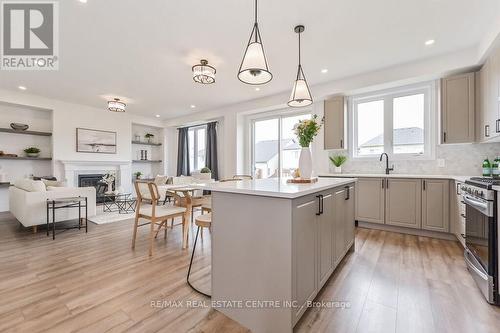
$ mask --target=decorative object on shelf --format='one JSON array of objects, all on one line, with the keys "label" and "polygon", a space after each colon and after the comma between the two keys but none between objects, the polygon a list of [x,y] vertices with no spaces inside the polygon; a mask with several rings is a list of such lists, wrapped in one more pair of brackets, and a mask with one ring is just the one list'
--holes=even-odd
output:
[{"label": "decorative object on shelf", "polygon": [[30,127],[26,124],[16,123],[10,123],[10,127],[14,130],[19,131],[24,131],[28,129]]},{"label": "decorative object on shelf", "polygon": [[143,174],[143,173],[139,171],[138,171],[134,173],[135,179],[140,180]]},{"label": "decorative object on shelf", "polygon": [[27,157],[31,157],[35,158],[39,157],[41,150],[39,148],[35,147],[29,147],[23,150]]},{"label": "decorative object on shelf", "polygon": [[294,30],[298,35],[299,46],[298,59],[298,67],[296,79],[291,95],[288,105],[291,107],[302,107],[310,105],[313,101],[302,67],[301,62],[301,39],[300,37],[305,28],[303,25],[299,25],[294,28]]},{"label": "decorative object on shelf", "polygon": [[147,134],[146,132],[145,137],[148,143],[152,143],[152,139],[154,138],[154,134],[148,133]]},{"label": "decorative object on shelf", "polygon": [[141,137],[140,136],[139,134],[135,134],[135,136],[134,137],[136,142],[140,142]]},{"label": "decorative object on shelf", "polygon": [[341,167],[347,160],[347,156],[339,154],[339,155],[330,156],[329,158],[331,162],[334,166],[335,167],[334,170],[335,173],[340,173],[342,172],[342,168]]},{"label": "decorative object on shelf", "polygon": [[313,115],[311,119],[300,120],[297,124],[294,125],[294,132],[298,139],[301,149],[299,160],[299,171],[302,179],[310,179],[312,175],[312,158],[310,148],[310,144],[314,138],[319,132],[321,128],[323,120],[319,122],[317,121],[318,115]]},{"label": "decorative object on shelf", "polygon": [[88,129],[82,128],[77,128],[76,130],[77,152],[93,153],[97,153],[116,154],[116,132],[109,131]]},{"label": "decorative object on shelf", "polygon": [[102,181],[107,184],[107,189],[105,193],[106,194],[112,194],[113,192],[113,185],[115,181],[116,177],[116,176],[114,173],[110,172],[108,173],[107,173],[102,177]]},{"label": "decorative object on shelf", "polygon": [[114,112],[125,112],[126,104],[123,102],[118,98],[114,98],[114,100],[110,101],[108,101],[108,110]]},{"label": "decorative object on shelf", "polygon": [[200,59],[200,64],[195,65],[192,67],[193,79],[196,82],[202,84],[210,84],[215,83],[215,81],[216,69],[212,66],[208,65],[208,61],[204,59],[202,59],[201,61]]},{"label": "decorative object on shelf", "polygon": [[212,173],[210,169],[211,168],[205,167],[201,169],[199,174],[198,177],[199,179],[206,180],[210,180],[211,178]]},{"label": "decorative object on shelf", "polygon": [[297,170],[296,168],[292,174],[292,177],[295,178],[300,178],[301,174],[300,176],[300,170],[298,167]]},{"label": "decorative object on shelf", "polygon": [[258,13],[257,0],[255,0],[255,14],[253,27],[238,73],[238,79],[246,84],[257,85],[264,84],[272,80],[273,76],[269,69],[258,25]]}]

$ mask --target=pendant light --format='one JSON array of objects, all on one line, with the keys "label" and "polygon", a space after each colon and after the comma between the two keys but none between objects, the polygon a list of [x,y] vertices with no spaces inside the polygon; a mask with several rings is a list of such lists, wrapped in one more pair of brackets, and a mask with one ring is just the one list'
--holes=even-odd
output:
[{"label": "pendant light", "polygon": [[203,84],[211,84],[215,82],[215,78],[216,70],[213,66],[208,65],[208,61],[204,59],[202,59],[201,61],[200,59],[200,64],[194,65],[192,68],[193,76],[193,80],[198,83]]},{"label": "pendant light", "polygon": [[288,105],[291,107],[302,107],[310,105],[313,101],[301,64],[301,43],[300,34],[304,31],[305,27],[303,25],[299,25],[294,28],[294,30],[298,35],[299,44],[299,48],[298,67],[296,79],[291,95]]},{"label": "pendant light", "polygon": [[110,101],[108,101],[108,110],[114,112],[125,112],[126,104],[123,102],[118,98],[114,98],[114,100]]},{"label": "pendant light", "polygon": [[269,70],[258,25],[257,16],[257,0],[255,0],[255,22],[248,42],[247,47],[238,72],[238,76],[239,80],[247,84],[256,85],[264,84],[270,81],[273,76]]}]

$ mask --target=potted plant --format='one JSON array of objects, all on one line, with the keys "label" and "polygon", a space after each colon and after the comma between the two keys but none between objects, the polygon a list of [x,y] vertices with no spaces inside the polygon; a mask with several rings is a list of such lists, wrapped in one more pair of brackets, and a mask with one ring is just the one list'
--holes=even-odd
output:
[{"label": "potted plant", "polygon": [[323,120],[319,121],[317,120],[318,116],[314,114],[311,119],[300,120],[294,127],[294,132],[298,139],[301,149],[299,160],[299,172],[302,178],[306,179],[310,179],[312,175],[312,158],[310,148],[310,144],[314,138],[319,132],[321,128]]},{"label": "potted plant", "polygon": [[339,155],[330,156],[329,158],[331,162],[334,166],[335,167],[334,170],[335,173],[341,173],[341,166],[347,161],[347,157],[339,154]]},{"label": "potted plant", "polygon": [[154,135],[150,133],[146,133],[145,136],[146,139],[148,143],[151,143],[152,139],[153,137],[154,139]]},{"label": "potted plant", "polygon": [[35,147],[29,147],[25,149],[24,148],[24,153],[29,157],[35,157],[33,158],[39,157],[39,155],[41,151],[39,148]]},{"label": "potted plant", "polygon": [[138,171],[134,173],[134,175],[137,180],[141,179],[141,178],[143,174],[142,172]]},{"label": "potted plant", "polygon": [[201,168],[199,178],[202,179],[207,180],[211,179],[211,170],[207,167]]}]

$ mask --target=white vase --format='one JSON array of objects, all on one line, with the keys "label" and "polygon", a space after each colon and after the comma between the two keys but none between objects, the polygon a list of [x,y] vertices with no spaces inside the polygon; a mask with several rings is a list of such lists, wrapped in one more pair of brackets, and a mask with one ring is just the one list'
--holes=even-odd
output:
[{"label": "white vase", "polygon": [[334,167],[334,172],[337,173],[341,173],[342,171],[342,167],[340,166],[338,167]]},{"label": "white vase", "polygon": [[312,178],[312,158],[311,151],[309,147],[302,147],[301,150],[299,160],[299,167],[301,178],[308,179]]}]

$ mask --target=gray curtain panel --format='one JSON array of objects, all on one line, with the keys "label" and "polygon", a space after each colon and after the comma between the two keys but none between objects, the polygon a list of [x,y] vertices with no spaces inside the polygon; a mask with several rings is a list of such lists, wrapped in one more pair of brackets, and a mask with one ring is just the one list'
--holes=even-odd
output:
[{"label": "gray curtain panel", "polygon": [[188,176],[190,175],[189,154],[189,144],[188,133],[189,127],[183,128],[178,128],[178,146],[177,169],[177,176],[182,176],[180,175]]},{"label": "gray curtain panel", "polygon": [[206,152],[206,166],[211,170],[212,176],[215,180],[218,180],[217,153],[217,122],[212,122],[207,124]]}]

